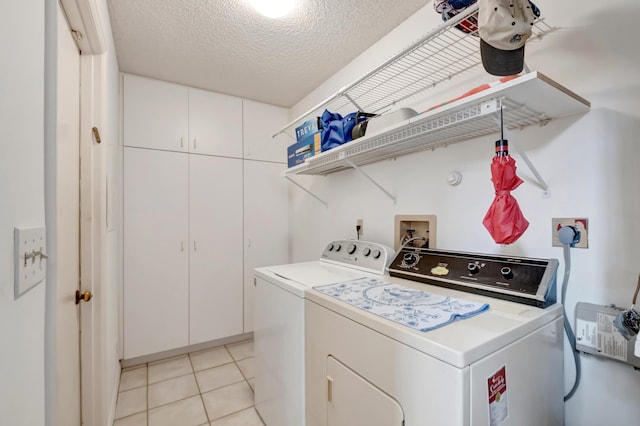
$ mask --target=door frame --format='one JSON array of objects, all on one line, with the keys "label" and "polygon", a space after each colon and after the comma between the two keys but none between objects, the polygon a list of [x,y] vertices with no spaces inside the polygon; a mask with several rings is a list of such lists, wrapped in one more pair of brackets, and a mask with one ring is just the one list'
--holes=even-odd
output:
[{"label": "door frame", "polygon": [[[58,94],[55,88],[57,60],[55,53],[57,49],[57,7],[61,8],[72,29],[82,35],[76,39],[80,54],[80,254],[80,271],[81,291],[90,291],[97,297],[88,304],[82,303],[80,310],[80,362],[81,422],[86,425],[106,425],[109,417],[108,401],[111,395],[104,395],[102,385],[106,380],[103,366],[109,359],[102,349],[105,335],[105,298],[100,297],[106,252],[106,215],[104,205],[106,183],[104,174],[106,155],[94,136],[92,129],[101,123],[101,104],[100,89],[102,85],[101,71],[102,61],[99,54],[104,52],[104,42],[97,0],[60,0],[46,4],[46,32],[49,41],[46,47],[45,74],[47,85],[53,87],[47,89],[47,108],[53,108],[53,112],[47,112],[46,134],[53,151],[56,145],[55,134],[56,120],[55,105]],[[57,302],[55,294],[48,294],[46,300],[47,319],[50,323],[45,332],[46,369],[45,408],[47,424],[55,424],[57,408],[57,382],[55,369],[57,353],[56,333],[57,325],[54,319],[57,312]],[[52,180],[47,179],[45,183],[46,190],[53,199],[57,196]],[[55,166],[56,160],[48,159],[48,166]],[[53,246],[56,241],[48,241]]]}]

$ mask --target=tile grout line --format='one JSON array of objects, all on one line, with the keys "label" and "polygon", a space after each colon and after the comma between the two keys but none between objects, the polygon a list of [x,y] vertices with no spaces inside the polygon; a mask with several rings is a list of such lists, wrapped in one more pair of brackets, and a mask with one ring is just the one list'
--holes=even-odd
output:
[{"label": "tile grout line", "polygon": [[194,378],[198,392],[207,420],[207,424],[210,424],[211,422],[208,411],[203,398],[202,393],[199,382],[198,382],[197,378],[191,357],[191,353],[189,353],[188,356],[189,361],[192,369]]}]

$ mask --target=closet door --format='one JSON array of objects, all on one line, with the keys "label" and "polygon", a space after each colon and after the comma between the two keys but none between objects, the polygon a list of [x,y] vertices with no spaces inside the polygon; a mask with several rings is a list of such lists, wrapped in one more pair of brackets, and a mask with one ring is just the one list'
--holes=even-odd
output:
[{"label": "closet door", "polygon": [[258,267],[282,264],[288,263],[288,182],[282,178],[282,173],[286,168],[285,164],[259,161],[244,160],[244,205],[245,211],[244,226],[245,232],[244,263],[244,332],[253,331],[254,297],[253,269]]},{"label": "closet door", "polygon": [[189,150],[193,153],[224,156],[242,158],[242,99],[213,92],[189,88]]},{"label": "closet door", "polygon": [[123,78],[123,123],[124,145],[165,150],[188,152],[188,91],[187,87],[161,81],[125,74]]},{"label": "closet door", "polygon": [[243,329],[242,243],[243,239],[242,218],[242,160],[191,154],[190,159],[190,340],[190,345],[226,337],[241,334]]},{"label": "closet door", "polygon": [[124,358],[129,359],[188,345],[188,202],[188,154],[124,147]]}]

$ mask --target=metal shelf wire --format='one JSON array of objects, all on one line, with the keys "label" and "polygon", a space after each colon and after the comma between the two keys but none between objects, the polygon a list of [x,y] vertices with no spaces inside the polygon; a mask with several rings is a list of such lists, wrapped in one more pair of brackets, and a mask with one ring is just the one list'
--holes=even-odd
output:
[{"label": "metal shelf wire", "polygon": [[[472,16],[477,17],[478,4],[476,3],[442,24],[398,54],[392,57],[362,77],[303,114],[285,126],[274,136],[291,131],[307,118],[320,115],[325,108],[343,115],[358,110],[373,113],[384,113],[398,103],[414,97],[475,67],[481,63],[479,47],[479,37],[474,33],[466,33],[456,28],[456,25]],[[539,38],[555,29],[539,18],[535,23],[530,41]]]},{"label": "metal shelf wire", "polygon": [[309,158],[303,163],[285,171],[285,176],[299,174],[324,175],[355,167],[428,149],[432,149],[479,137],[499,133],[500,127],[495,117],[502,107],[504,115],[504,124],[507,129],[518,129],[534,124],[545,125],[550,119],[563,117],[585,112],[591,107],[589,102],[540,73],[534,71],[486,90],[419,115],[373,134],[369,134],[341,146]]}]

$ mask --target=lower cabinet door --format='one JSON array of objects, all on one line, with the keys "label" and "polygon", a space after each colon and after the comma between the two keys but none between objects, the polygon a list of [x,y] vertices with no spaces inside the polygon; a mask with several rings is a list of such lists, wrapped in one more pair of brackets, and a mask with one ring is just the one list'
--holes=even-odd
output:
[{"label": "lower cabinet door", "polygon": [[188,154],[164,151],[124,147],[124,203],[123,207],[124,221],[123,259],[124,279],[124,358],[129,359],[164,351],[188,345],[189,274],[188,267]]},{"label": "lower cabinet door", "polygon": [[357,425],[368,426],[402,426],[404,421],[403,410],[397,401],[360,375],[330,355],[327,359],[327,397],[328,405],[327,412],[328,426],[353,426]]},{"label": "lower cabinet door", "polygon": [[189,321],[190,325],[189,344],[196,344],[243,333],[243,231],[242,160],[238,159],[198,155],[190,155],[190,185],[189,198],[190,234],[190,258]]}]

